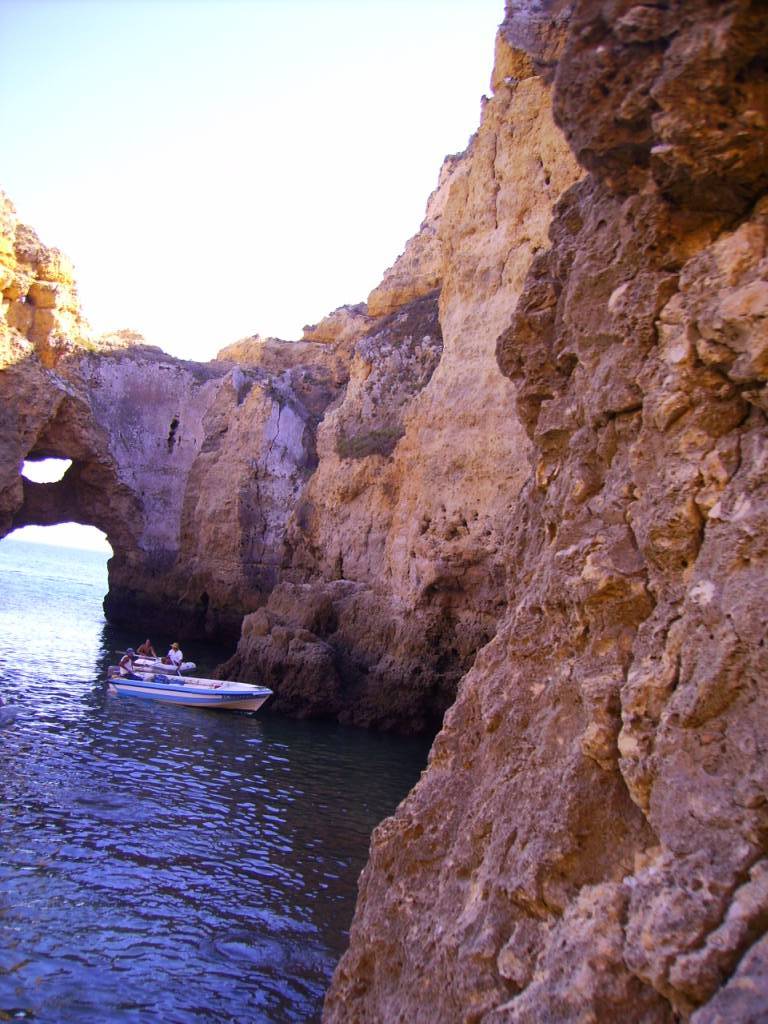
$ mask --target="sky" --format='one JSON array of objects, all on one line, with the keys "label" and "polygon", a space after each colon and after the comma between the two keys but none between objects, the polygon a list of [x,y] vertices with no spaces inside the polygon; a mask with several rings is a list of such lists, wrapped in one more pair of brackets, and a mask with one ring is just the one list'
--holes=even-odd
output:
[{"label": "sky", "polygon": [[504,14],[501,0],[23,0],[0,0],[0,186],[46,245],[60,247],[74,262],[83,311],[97,332],[129,327],[177,357],[208,361],[225,345],[256,333],[292,339],[339,305],[364,301],[419,226],[445,154],[462,151],[479,123],[481,97],[489,91],[496,28]]}]

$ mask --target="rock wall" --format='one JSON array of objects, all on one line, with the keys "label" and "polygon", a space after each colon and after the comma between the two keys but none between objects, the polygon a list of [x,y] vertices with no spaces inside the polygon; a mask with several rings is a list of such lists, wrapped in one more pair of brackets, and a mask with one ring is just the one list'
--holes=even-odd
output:
[{"label": "rock wall", "polygon": [[[14,371],[29,379],[47,369],[36,388],[49,397],[64,381],[72,397],[54,409],[32,403],[32,423],[7,464],[8,515],[4,529],[67,517],[104,527],[114,547],[105,606],[109,619],[187,637],[239,641],[237,652],[220,672],[239,679],[267,678],[275,691],[274,708],[296,714],[328,715],[360,725],[405,731],[436,731],[478,649],[492,638],[505,603],[503,545],[510,505],[527,476],[527,436],[511,410],[514,390],[495,360],[495,341],[519,295],[530,256],[546,244],[546,229],[559,196],[581,173],[552,119],[547,85],[533,75],[518,83],[512,63],[499,78],[467,152],[446,158],[420,229],[365,303],[338,309],[294,343],[255,336],[227,347],[207,366],[171,359],[128,332],[101,340],[60,330],[70,348],[45,355],[39,339],[25,338],[26,354]],[[76,459],[61,485],[22,484],[18,471],[23,459],[55,454]],[[6,233],[15,252],[26,229],[14,223]],[[8,319],[9,334],[18,335],[18,322]],[[99,478],[87,491],[85,477]]]},{"label": "rock wall", "polygon": [[[171,359],[130,331],[94,338],[80,311],[69,265],[59,251],[45,248],[30,229],[18,223],[11,203],[3,198],[0,269],[3,297],[0,321],[0,536],[23,525],[75,521],[103,528],[113,548],[105,610],[111,620],[176,636],[236,641],[244,614],[260,606],[275,584],[282,561],[286,523],[297,496],[316,463],[315,428],[326,407],[346,382],[349,357],[342,348],[307,342],[296,347],[274,339],[244,342],[209,365]],[[70,458],[73,464],[59,483],[37,485],[19,475],[24,461],[49,457]],[[247,368],[236,364],[243,351],[250,352]]]},{"label": "rock wall", "polygon": [[[67,263],[2,206],[0,357],[0,536],[25,523],[73,519],[105,528],[114,548],[106,609],[112,619],[189,635],[240,639],[225,674],[266,680],[275,690],[274,709],[393,729],[435,729],[446,714],[421,783],[374,835],[349,944],[326,1001],[325,1021],[757,1021],[768,1008],[766,721],[766,377],[768,373],[767,24],[758,1],[509,0],[497,41],[491,93],[467,152],[447,159],[421,228],[366,303],[341,307],[293,343],[253,336],[206,365],[173,360],[128,334],[93,339],[82,317]],[[59,484],[34,486],[18,474],[24,458],[71,457],[74,464]]]},{"label": "rock wall", "polygon": [[470,668],[476,652],[493,636],[505,603],[504,537],[509,527],[510,506],[528,475],[528,439],[513,409],[514,389],[496,362],[495,345],[521,292],[530,258],[547,244],[547,229],[555,202],[582,173],[552,119],[548,85],[536,75],[520,80],[502,76],[491,99],[484,102],[481,123],[466,152],[446,159],[420,231],[368,299],[366,333],[354,346],[348,389],[320,424],[317,437],[318,465],[301,496],[288,528],[289,561],[266,607],[245,624],[236,657],[222,668],[222,674],[247,679],[258,673],[276,685],[275,709],[298,713],[329,713],[354,724],[406,730],[435,729],[455,697],[458,678]]},{"label": "rock wall", "polygon": [[[433,746],[427,771],[395,815],[375,831],[350,940],[326,1001],[324,1021],[673,1021],[759,1021],[768,1015],[768,964],[764,934],[768,917],[767,692],[768,524],[766,403],[768,282],[766,160],[768,22],[762,4],[681,2],[643,4],[584,0],[573,4],[510,3],[497,50],[497,67],[518,68],[512,91],[551,80],[554,117],[589,175],[566,190],[553,209],[548,243],[521,255],[522,285],[498,335],[497,360],[515,392],[497,399],[526,432],[530,471],[521,487],[508,487],[507,532],[498,554],[507,572],[507,608],[494,639],[479,652]],[[460,267],[466,251],[459,235],[451,262]]]}]

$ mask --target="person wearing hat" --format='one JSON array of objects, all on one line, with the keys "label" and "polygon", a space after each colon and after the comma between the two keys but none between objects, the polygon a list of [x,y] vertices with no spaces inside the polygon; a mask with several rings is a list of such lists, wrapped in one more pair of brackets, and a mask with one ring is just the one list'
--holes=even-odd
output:
[{"label": "person wearing hat", "polygon": [[121,676],[127,676],[132,674],[134,666],[134,660],[136,656],[136,652],[133,648],[129,647],[125,652],[119,663],[119,668]]},{"label": "person wearing hat", "polygon": [[183,661],[183,654],[177,642],[173,642],[166,656],[162,659],[164,663],[173,665],[178,672]]}]

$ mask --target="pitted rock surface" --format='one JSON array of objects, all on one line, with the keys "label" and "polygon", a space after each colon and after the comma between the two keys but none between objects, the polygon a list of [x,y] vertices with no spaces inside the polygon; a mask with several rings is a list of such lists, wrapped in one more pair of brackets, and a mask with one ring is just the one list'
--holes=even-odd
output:
[{"label": "pitted rock surface", "polygon": [[[760,5],[580,3],[564,21],[562,5],[530,4],[536,27],[516,34],[538,46],[547,9],[566,32],[555,69],[534,50],[515,67],[553,80],[555,118],[590,175],[564,193],[553,212],[548,242],[527,260],[524,285],[497,347],[499,365],[515,385],[516,410],[530,443],[530,473],[511,507],[503,558],[507,574],[507,608],[494,639],[479,652],[434,744],[428,770],[394,816],[375,831],[347,952],[326,1000],[324,1021],[759,1021],[767,1015],[765,950],[768,778],[765,773],[768,598],[765,293],[766,254],[762,104],[766,24]],[[498,52],[510,69],[509,20],[525,13],[513,2]],[[693,75],[698,83],[682,103],[680,89]]]}]

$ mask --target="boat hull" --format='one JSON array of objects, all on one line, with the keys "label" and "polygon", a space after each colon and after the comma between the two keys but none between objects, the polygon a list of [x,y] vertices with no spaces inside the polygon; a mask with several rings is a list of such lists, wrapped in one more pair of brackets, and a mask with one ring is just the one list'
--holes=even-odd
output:
[{"label": "boat hull", "polygon": [[269,688],[226,681],[174,677],[157,675],[144,678],[140,676],[126,677],[114,675],[109,678],[110,687],[116,695],[134,697],[185,706],[227,710],[257,711],[273,693]]}]

